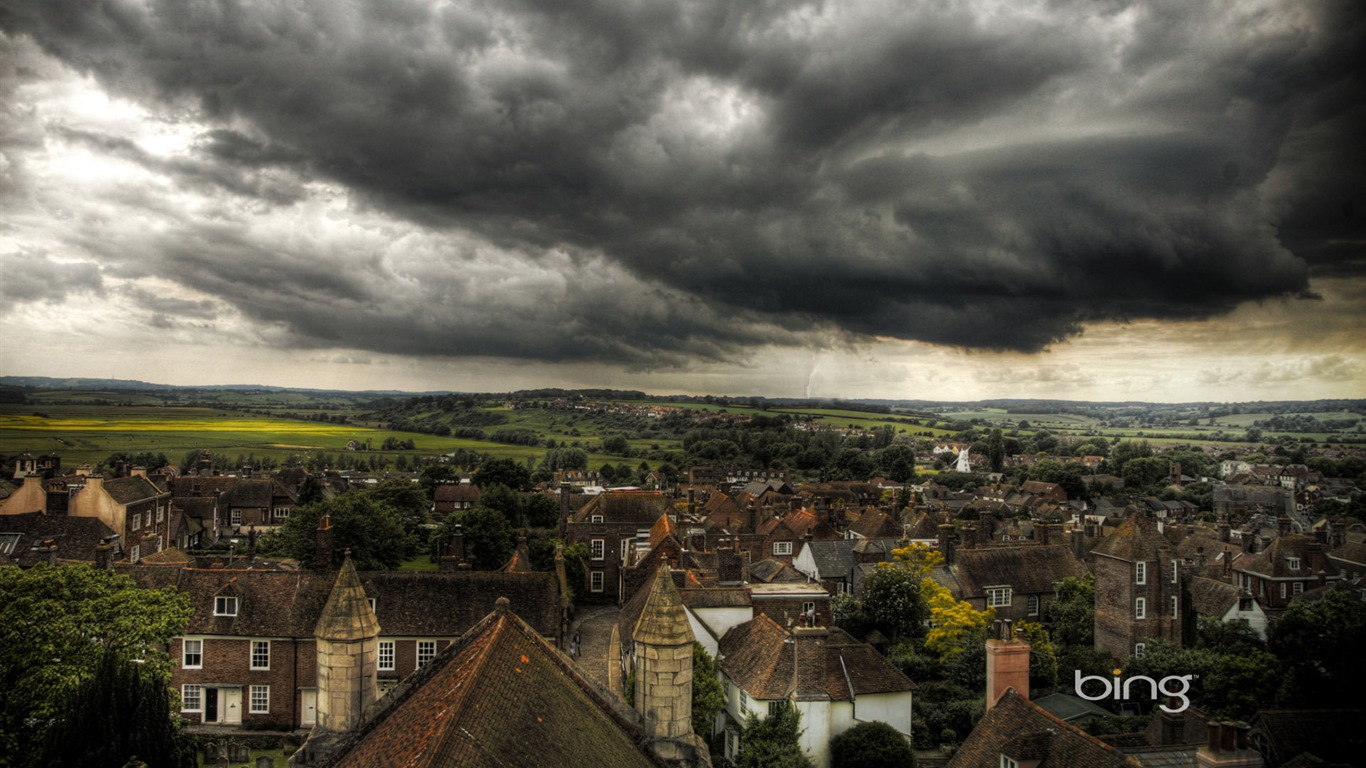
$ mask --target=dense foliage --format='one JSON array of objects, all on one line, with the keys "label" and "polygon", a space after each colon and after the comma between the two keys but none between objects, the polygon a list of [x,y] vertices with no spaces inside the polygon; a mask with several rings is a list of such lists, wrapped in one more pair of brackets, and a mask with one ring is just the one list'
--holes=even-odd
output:
[{"label": "dense foliage", "polygon": [[894,727],[882,722],[862,722],[832,739],[830,745],[832,768],[912,768],[916,765],[914,754],[909,743]]},{"label": "dense foliage", "polygon": [[772,707],[768,716],[763,719],[751,712],[748,716],[741,732],[741,748],[735,760],[735,768],[812,768],[812,764],[798,744],[803,730],[800,726],[800,713],[790,701],[784,700]]}]

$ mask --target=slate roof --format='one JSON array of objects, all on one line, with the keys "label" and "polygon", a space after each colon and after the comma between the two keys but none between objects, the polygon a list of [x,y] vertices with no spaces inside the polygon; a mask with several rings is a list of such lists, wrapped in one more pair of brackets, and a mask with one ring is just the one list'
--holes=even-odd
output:
[{"label": "slate roof", "polygon": [[1331,558],[1350,563],[1366,565],[1366,542],[1355,541],[1357,542],[1347,542],[1341,546],[1331,550],[1327,554]]},{"label": "slate roof", "polygon": [[[1317,575],[1311,566],[1310,549],[1319,542],[1313,537],[1301,534],[1289,534],[1275,539],[1268,548],[1260,552],[1239,558],[1234,565],[1235,570],[1278,578],[1308,578]],[[1339,567],[1331,561],[1325,559],[1325,571],[1329,577],[1338,575]],[[1300,558],[1300,566],[1299,570],[1291,570],[1287,558]]]},{"label": "slate roof", "polygon": [[[118,565],[118,569],[146,588],[174,587],[190,595],[193,614],[185,634],[208,634],[261,637],[312,637],[335,580],[334,572],[259,570],[248,568],[173,568]],[[368,597],[377,599],[375,611],[384,636],[457,637],[487,613],[500,596],[515,595],[532,625],[549,637],[558,634],[558,589],[553,573],[512,574],[495,572],[464,571],[427,573],[383,571],[357,573]],[[230,586],[240,598],[237,616],[213,616],[214,597]]]},{"label": "slate roof", "polygon": [[896,537],[901,534],[901,526],[896,520],[886,513],[877,509],[870,509],[863,512],[857,520],[849,526],[847,530],[865,538]]},{"label": "slate roof", "polygon": [[951,570],[964,596],[969,598],[985,596],[985,586],[1008,585],[1017,593],[1034,594],[1053,593],[1055,583],[1067,577],[1079,577],[1085,575],[1085,568],[1066,545],[995,547],[959,550]]},{"label": "slate roof", "polygon": [[857,695],[914,691],[915,684],[873,648],[837,628],[829,630],[800,628],[790,632],[765,614],[760,614],[749,621],[733,627],[719,642],[720,666],[727,676],[754,698],[764,700],[788,698],[808,699],[850,700]]},{"label": "slate roof", "polygon": [[987,712],[948,763],[948,768],[999,768],[1001,754],[1020,760],[1040,759],[1039,768],[1138,768],[1139,764],[1117,750],[1047,712],[1024,698],[1013,689],[1008,689],[996,705]]},{"label": "slate roof", "polygon": [[565,657],[540,637],[535,629],[512,613],[506,600],[499,600],[496,609],[397,689],[362,726],[329,768],[478,768],[513,765],[528,768],[641,768],[665,765],[652,755],[633,716],[613,702],[611,696],[584,678]]},{"label": "slate roof", "polygon": [[766,558],[750,565],[750,577],[752,582],[769,583],[804,583],[810,581],[809,577],[787,564],[771,558]]},{"label": "slate roof", "polygon": [[808,541],[803,545],[813,560],[820,578],[849,578],[852,570],[858,561],[855,555],[857,551],[869,551],[869,542],[875,542],[889,548],[897,542],[895,538],[873,539],[839,539],[831,541]]},{"label": "slate roof", "polygon": [[19,534],[10,557],[12,564],[28,567],[47,560],[47,554],[31,551],[47,540],[52,540],[57,549],[56,556],[59,561],[95,562],[95,549],[105,537],[113,536],[115,532],[97,518],[59,515],[47,515],[43,511],[0,516],[0,534]]}]

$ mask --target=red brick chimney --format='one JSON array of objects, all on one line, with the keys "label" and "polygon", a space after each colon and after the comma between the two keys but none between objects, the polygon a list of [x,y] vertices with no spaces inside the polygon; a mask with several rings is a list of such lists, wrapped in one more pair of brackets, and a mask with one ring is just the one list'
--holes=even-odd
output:
[{"label": "red brick chimney", "polygon": [[1207,725],[1207,742],[1198,747],[1196,758],[1198,768],[1264,768],[1265,763],[1261,754],[1249,746],[1249,735],[1250,727],[1247,723],[1221,722],[1210,720]]},{"label": "red brick chimney", "polygon": [[314,560],[314,567],[318,569],[331,569],[333,561],[334,533],[329,515],[324,514],[319,521],[319,525],[315,532],[316,540],[316,546]]},{"label": "red brick chimney", "polygon": [[988,711],[993,707],[1008,688],[1012,688],[1027,701],[1030,691],[1029,683],[1030,645],[1026,641],[1015,639],[1012,620],[995,621],[996,636],[986,641],[987,684],[986,699]]}]

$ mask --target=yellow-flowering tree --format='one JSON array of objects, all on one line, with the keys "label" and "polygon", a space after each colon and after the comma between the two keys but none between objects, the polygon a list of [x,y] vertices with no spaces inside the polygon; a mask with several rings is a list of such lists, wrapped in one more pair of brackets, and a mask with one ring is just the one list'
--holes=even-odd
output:
[{"label": "yellow-flowering tree", "polygon": [[987,628],[994,619],[994,608],[978,612],[968,602],[955,599],[950,591],[932,578],[932,570],[944,564],[943,554],[923,544],[913,543],[906,547],[892,550],[893,562],[888,567],[907,568],[920,578],[921,594],[929,610],[930,627],[925,638],[925,648],[938,656],[940,662],[946,662],[968,647],[985,641]]}]

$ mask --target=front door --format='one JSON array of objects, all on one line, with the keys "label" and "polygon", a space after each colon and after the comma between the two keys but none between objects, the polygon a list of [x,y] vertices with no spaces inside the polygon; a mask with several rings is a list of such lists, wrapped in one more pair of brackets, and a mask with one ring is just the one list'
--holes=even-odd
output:
[{"label": "front door", "polygon": [[231,725],[240,724],[242,712],[241,708],[242,692],[241,688],[222,688],[223,707],[221,723]]},{"label": "front door", "polygon": [[302,689],[302,711],[300,725],[310,727],[316,725],[316,715],[317,693],[317,689]]}]

